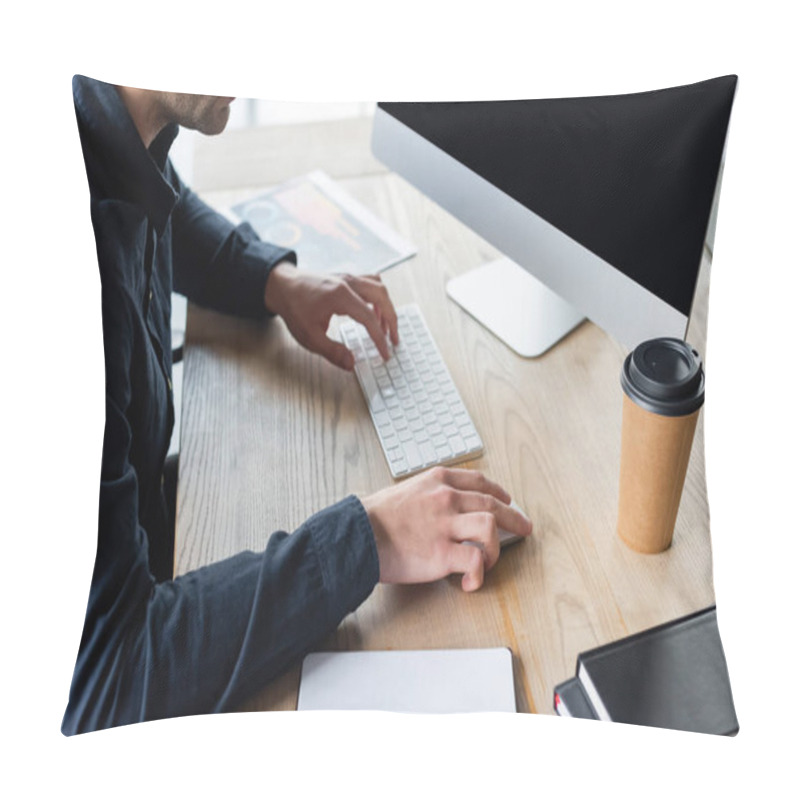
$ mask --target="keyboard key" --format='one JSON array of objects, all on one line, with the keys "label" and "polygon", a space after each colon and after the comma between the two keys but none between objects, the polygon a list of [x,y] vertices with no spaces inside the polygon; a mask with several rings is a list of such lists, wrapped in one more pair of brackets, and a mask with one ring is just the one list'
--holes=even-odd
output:
[{"label": "keyboard key", "polygon": [[388,451],[400,447],[400,442],[398,437],[393,433],[392,433],[384,437],[384,445]]},{"label": "keyboard key", "polygon": [[469,451],[477,450],[481,444],[480,438],[475,435],[470,436],[464,438],[465,444]]},{"label": "keyboard key", "polygon": [[427,440],[420,444],[419,448],[421,456],[425,465],[430,465],[437,462],[436,452],[433,446],[429,440]]},{"label": "keyboard key", "polygon": [[390,423],[390,418],[389,414],[385,411],[380,411],[374,414],[375,424],[379,427],[383,427]]},{"label": "keyboard key", "polygon": [[467,447],[463,440],[460,436],[455,436],[450,438],[449,443],[450,446],[455,455],[458,456],[463,454],[467,452]]},{"label": "keyboard key", "polygon": [[419,446],[431,440],[427,431],[424,427],[417,431],[413,431],[414,440]]},{"label": "keyboard key", "polygon": [[404,452],[410,470],[418,469],[424,464],[418,448],[415,442],[411,441],[404,444]]}]

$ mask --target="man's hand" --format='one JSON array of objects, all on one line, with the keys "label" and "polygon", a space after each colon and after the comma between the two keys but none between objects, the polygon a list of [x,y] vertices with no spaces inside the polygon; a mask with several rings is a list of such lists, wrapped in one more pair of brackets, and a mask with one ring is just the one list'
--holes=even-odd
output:
[{"label": "man's hand", "polygon": [[397,315],[385,287],[378,276],[329,276],[306,272],[287,263],[281,263],[272,269],[266,284],[264,299],[267,310],[282,317],[296,340],[310,351],[321,355],[335,365],[347,370],[354,369],[354,357],[346,346],[327,337],[327,331],[333,314],[346,315],[365,326],[384,359],[388,359],[390,355],[386,337],[390,336],[393,344],[398,345]]},{"label": "man's hand", "polygon": [[510,496],[500,487],[474,470],[436,467],[408,480],[371,495],[362,501],[373,527],[380,565],[380,581],[386,583],[418,583],[436,580],[452,573],[462,574],[462,588],[466,591],[476,590],[483,584],[484,570],[493,567],[499,556],[498,527],[522,536],[529,536],[533,530],[530,520],[509,506]]}]

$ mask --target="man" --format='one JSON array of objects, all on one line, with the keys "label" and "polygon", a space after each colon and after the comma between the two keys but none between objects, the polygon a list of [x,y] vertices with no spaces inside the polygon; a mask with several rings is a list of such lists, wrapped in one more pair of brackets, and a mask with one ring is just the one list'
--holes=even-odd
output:
[{"label": "man", "polygon": [[164,492],[164,468],[173,422],[169,299],[174,288],[199,304],[224,312],[259,319],[279,314],[299,343],[344,369],[353,369],[352,353],[325,335],[332,314],[347,314],[366,326],[384,358],[389,358],[388,338],[397,345],[397,318],[386,290],[378,277],[321,277],[298,270],[294,253],[260,241],[248,225],[235,228],[183,185],[167,158],[180,124],[213,135],[225,129],[232,99],[120,88],[75,76],[73,94],[90,189],[92,217],[101,272],[106,382],[106,416],[101,475],[98,546],[85,623],[62,729],[67,734],[154,718],[235,709],[244,699],[295,662],[369,595],[377,581],[409,583],[435,580],[452,573],[462,574],[463,590],[476,590],[498,557],[498,526],[528,536],[531,523],[508,506],[508,493],[475,471],[437,469],[362,499],[351,496],[309,518],[295,533],[275,532],[263,554],[246,552],[172,580],[170,516]]}]

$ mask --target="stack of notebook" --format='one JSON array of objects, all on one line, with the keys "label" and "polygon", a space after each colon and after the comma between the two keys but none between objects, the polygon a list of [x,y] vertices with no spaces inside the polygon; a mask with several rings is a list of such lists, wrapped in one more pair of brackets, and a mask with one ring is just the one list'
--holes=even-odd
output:
[{"label": "stack of notebook", "polygon": [[726,663],[717,625],[716,608],[712,607],[578,655],[575,677],[555,687],[554,708],[560,715],[723,735],[735,735],[739,728],[734,708]]}]

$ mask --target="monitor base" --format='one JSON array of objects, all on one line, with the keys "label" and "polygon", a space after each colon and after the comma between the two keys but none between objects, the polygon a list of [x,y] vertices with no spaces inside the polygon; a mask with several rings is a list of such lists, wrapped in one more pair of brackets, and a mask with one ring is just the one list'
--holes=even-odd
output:
[{"label": "monitor base", "polygon": [[532,275],[507,258],[501,258],[449,281],[446,288],[448,296],[514,351],[523,357],[530,358],[542,355],[582,322],[585,317]]}]

